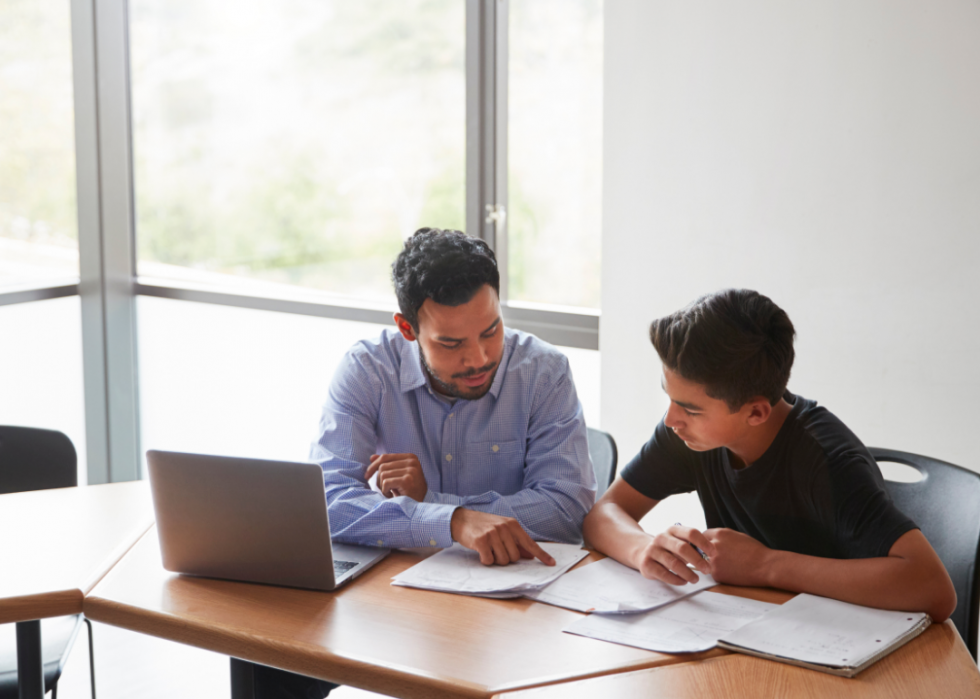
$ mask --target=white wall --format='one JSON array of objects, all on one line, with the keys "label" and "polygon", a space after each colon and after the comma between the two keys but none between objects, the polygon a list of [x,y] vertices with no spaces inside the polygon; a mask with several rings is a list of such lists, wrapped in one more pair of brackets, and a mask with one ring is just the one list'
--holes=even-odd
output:
[{"label": "white wall", "polygon": [[752,287],[770,296],[788,312],[797,329],[797,359],[789,388],[821,402],[843,419],[867,444],[923,453],[979,470],[980,325],[977,310],[980,257],[980,4],[973,0],[676,1],[606,0],[601,422],[619,441],[624,461],[637,451],[667,407],[659,385],[659,362],[645,334],[650,320],[678,309],[702,293],[730,286]]}]

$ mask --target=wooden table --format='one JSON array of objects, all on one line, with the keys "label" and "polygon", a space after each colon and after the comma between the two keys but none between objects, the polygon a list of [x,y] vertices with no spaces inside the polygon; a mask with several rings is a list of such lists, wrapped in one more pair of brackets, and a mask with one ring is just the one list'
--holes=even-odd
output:
[{"label": "wooden table", "polygon": [[660,654],[561,633],[562,628],[581,614],[528,600],[492,600],[391,586],[390,578],[421,559],[416,555],[397,551],[340,591],[328,593],[181,576],[163,571],[155,529],[150,531],[84,600],[84,613],[93,620],[207,649],[237,658],[398,697],[488,697],[500,692],[722,655],[722,651],[683,656]]},{"label": "wooden table", "polygon": [[[391,577],[421,559],[417,555],[396,552],[339,592],[327,593],[174,575],[162,569],[156,531],[151,529],[84,599],[84,613],[91,619],[222,653],[237,658],[399,697],[499,697],[503,699],[574,699],[578,697],[656,698],[663,697],[863,697],[980,697],[980,673],[951,622],[931,627],[924,634],[854,678],[847,679],[715,649],[706,653],[666,655],[562,633],[561,629],[581,614],[528,600],[491,600],[390,586]],[[785,603],[793,594],[775,590],[721,586],[702,594],[732,594],[774,603]],[[582,564],[602,558],[592,553]]]},{"label": "wooden table", "polygon": [[0,495],[0,559],[4,568],[0,580],[0,623],[17,623],[18,653],[18,675],[21,697],[43,698],[43,668],[41,660],[40,619],[82,613],[83,598],[152,524],[153,514],[148,483],[133,482]]},{"label": "wooden table", "polygon": [[599,696],[619,699],[704,699],[720,697],[731,699],[763,699],[769,697],[832,697],[836,699],[894,699],[932,697],[951,699],[980,698],[980,672],[951,621],[929,628],[920,636],[853,678],[847,679],[782,663],[736,654],[650,670],[639,671],[533,690],[501,694],[498,699],[594,699]]}]

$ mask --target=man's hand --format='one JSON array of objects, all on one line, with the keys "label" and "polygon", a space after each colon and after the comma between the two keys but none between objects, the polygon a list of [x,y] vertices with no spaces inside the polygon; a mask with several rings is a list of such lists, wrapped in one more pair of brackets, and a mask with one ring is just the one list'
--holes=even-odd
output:
[{"label": "man's hand", "polygon": [[710,555],[710,571],[715,580],[721,583],[746,586],[768,586],[767,575],[770,569],[770,558],[773,551],[750,536],[727,528],[717,528],[704,531],[704,535],[711,543],[714,553]]},{"label": "man's hand", "polygon": [[413,454],[386,454],[382,455],[373,455],[365,473],[365,480],[370,479],[376,472],[378,476],[378,488],[384,496],[389,498],[402,495],[407,496],[419,502],[423,501],[428,491],[427,484],[418,458]]},{"label": "man's hand", "polygon": [[703,534],[696,529],[675,524],[663,532],[652,537],[647,545],[640,549],[634,557],[633,565],[645,578],[658,580],[673,585],[683,585],[687,583],[696,583],[700,578],[686,565],[690,563],[701,573],[708,574],[712,572],[711,568],[694,547],[696,546],[706,553],[713,562],[715,550],[713,543]]},{"label": "man's hand", "polygon": [[451,520],[451,535],[453,540],[479,553],[482,565],[506,565],[522,558],[537,558],[547,565],[554,566],[556,561],[534,541],[529,536],[515,519],[458,507],[453,513]]}]

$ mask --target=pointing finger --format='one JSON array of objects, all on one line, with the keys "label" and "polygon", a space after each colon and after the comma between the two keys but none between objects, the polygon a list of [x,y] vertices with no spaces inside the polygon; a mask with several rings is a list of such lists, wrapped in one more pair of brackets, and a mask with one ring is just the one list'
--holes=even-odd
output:
[{"label": "pointing finger", "polygon": [[549,554],[523,530],[518,523],[519,534],[517,538],[517,543],[534,557],[542,561],[545,565],[552,566],[556,564],[555,559]]}]

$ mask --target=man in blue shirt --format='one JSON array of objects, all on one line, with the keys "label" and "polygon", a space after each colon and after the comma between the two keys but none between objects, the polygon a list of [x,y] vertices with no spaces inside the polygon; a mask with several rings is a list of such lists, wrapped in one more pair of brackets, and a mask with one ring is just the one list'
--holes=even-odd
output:
[{"label": "man in blue shirt", "polygon": [[[393,279],[400,310],[394,317],[397,328],[352,346],[334,373],[310,458],[322,466],[332,537],[341,542],[384,547],[447,547],[457,542],[478,552],[482,563],[506,565],[532,556],[551,566],[554,562],[535,540],[580,543],[583,518],[595,502],[596,483],[589,455],[583,414],[564,354],[533,336],[504,328],[499,301],[499,274],[494,254],[484,242],[454,231],[423,228],[407,241],[393,266]],[[255,666],[255,699],[303,699],[326,696],[335,684],[268,667]]]},{"label": "man in blue shirt", "polygon": [[534,540],[581,542],[581,522],[594,502],[596,484],[589,457],[583,414],[564,354],[533,336],[504,328],[499,299],[499,275],[494,254],[484,242],[454,230],[422,229],[409,239],[393,265],[393,277],[400,310],[394,317],[397,329],[385,330],[379,338],[358,342],[338,365],[328,394],[310,459],[322,465],[332,536],[340,542],[389,547],[448,547],[455,541],[478,552],[484,564],[506,564],[531,555],[550,565],[554,561]]}]

